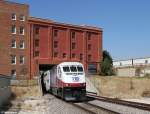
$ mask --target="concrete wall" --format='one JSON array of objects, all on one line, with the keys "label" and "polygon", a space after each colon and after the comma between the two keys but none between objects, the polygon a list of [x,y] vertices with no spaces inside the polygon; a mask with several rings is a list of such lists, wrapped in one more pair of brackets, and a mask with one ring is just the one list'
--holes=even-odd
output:
[{"label": "concrete wall", "polygon": [[6,76],[4,76],[0,74],[0,108],[3,104],[3,103],[7,102],[7,101],[11,94],[10,85],[10,77]]},{"label": "concrete wall", "polygon": [[122,68],[118,68],[114,69],[116,70],[116,75],[119,76],[125,76],[129,77],[136,76],[145,76],[146,74],[150,74],[150,67],[124,67]]},{"label": "concrete wall", "polygon": [[98,96],[99,94],[99,92],[92,81],[87,77],[86,78],[86,90],[87,92],[96,93]]},{"label": "concrete wall", "polygon": [[129,76],[130,77],[135,76],[135,73],[136,69],[134,68],[123,68],[121,69],[117,69],[117,76]]}]

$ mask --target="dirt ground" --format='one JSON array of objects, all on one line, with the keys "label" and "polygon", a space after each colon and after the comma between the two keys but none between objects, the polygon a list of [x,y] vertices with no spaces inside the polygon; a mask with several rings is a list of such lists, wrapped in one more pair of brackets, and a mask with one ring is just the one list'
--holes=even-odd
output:
[{"label": "dirt ground", "polygon": [[100,95],[105,96],[121,99],[127,98],[128,99],[133,98],[150,97],[150,78],[144,77],[146,78],[134,77],[124,77],[108,76],[92,76],[88,78],[94,83],[94,84],[99,91],[100,93]]}]

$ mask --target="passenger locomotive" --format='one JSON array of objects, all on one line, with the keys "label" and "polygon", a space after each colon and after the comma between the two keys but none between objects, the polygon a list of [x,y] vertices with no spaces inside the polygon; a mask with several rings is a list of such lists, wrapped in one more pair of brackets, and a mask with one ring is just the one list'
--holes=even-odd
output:
[{"label": "passenger locomotive", "polygon": [[86,88],[85,75],[84,68],[82,64],[78,62],[64,62],[60,64],[57,64],[59,65],[53,67],[52,69],[45,72],[44,75],[44,83],[46,90],[46,91],[50,92],[55,95],[67,101],[80,101],[85,100],[86,92]]}]

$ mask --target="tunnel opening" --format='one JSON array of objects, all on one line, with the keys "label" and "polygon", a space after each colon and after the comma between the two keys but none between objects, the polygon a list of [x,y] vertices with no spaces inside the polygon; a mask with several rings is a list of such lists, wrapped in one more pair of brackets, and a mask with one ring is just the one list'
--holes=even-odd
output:
[{"label": "tunnel opening", "polygon": [[39,67],[39,71],[46,71],[51,69],[57,64],[40,64]]},{"label": "tunnel opening", "polygon": [[44,83],[44,72],[50,70],[55,66],[57,65],[55,64],[40,64],[39,67],[40,74],[41,78],[40,79],[41,87],[43,95],[47,93],[46,90]]}]

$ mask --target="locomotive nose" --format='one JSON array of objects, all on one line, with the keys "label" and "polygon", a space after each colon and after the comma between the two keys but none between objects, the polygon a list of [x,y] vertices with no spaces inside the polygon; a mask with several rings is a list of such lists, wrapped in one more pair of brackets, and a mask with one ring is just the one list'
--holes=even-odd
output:
[{"label": "locomotive nose", "polygon": [[78,91],[74,91],[73,94],[76,95],[78,94]]},{"label": "locomotive nose", "polygon": [[74,92],[73,90],[73,97],[74,95],[77,99],[80,95],[80,93],[79,92],[75,90]]}]

